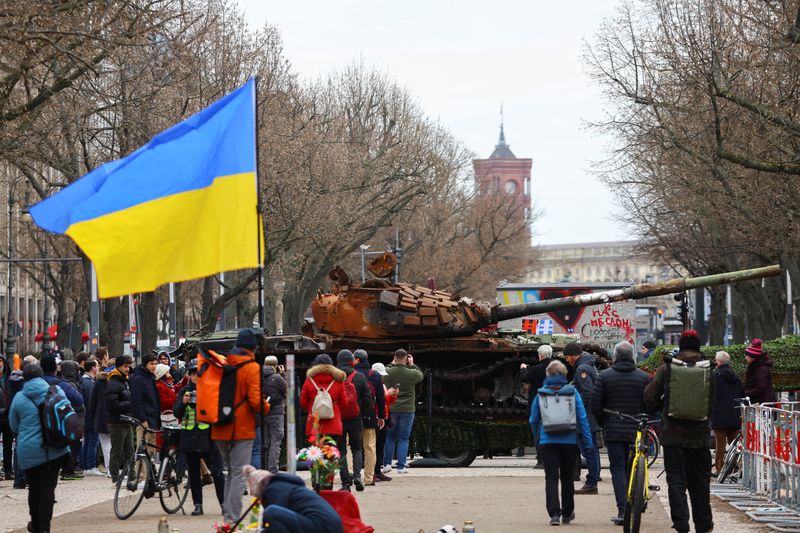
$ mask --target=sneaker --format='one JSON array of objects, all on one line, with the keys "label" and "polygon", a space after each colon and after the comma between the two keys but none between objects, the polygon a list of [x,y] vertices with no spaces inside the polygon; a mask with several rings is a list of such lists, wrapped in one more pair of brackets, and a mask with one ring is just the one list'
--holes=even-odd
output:
[{"label": "sneaker", "polygon": [[63,481],[68,481],[84,479],[82,475],[79,475],[75,472],[70,472],[68,473],[62,473],[61,477],[59,478]]},{"label": "sneaker", "polygon": [[561,521],[562,524],[570,524],[575,518],[575,513],[573,512],[568,516],[562,516]]},{"label": "sneaker", "polygon": [[409,469],[406,467],[398,467],[396,473],[399,474],[405,474],[409,473]]},{"label": "sneaker", "polygon": [[361,479],[359,478],[354,478],[353,480],[353,484],[358,492],[364,491],[364,485]]},{"label": "sneaker", "polygon": [[392,470],[392,466],[390,465],[385,465],[381,468],[381,472],[385,474],[387,474],[391,472]]},{"label": "sneaker", "polygon": [[96,468],[91,468],[93,469],[86,470],[83,475],[90,476],[97,476],[102,477],[106,475],[100,471],[100,470]]},{"label": "sneaker", "polygon": [[576,494],[598,494],[598,490],[597,486],[592,486],[585,484],[580,488],[574,490],[575,495]]},{"label": "sneaker", "polygon": [[351,490],[350,485],[344,485],[338,490],[341,491],[351,492]]},{"label": "sneaker", "polygon": [[624,516],[622,515],[617,515],[619,516],[612,517],[611,520],[614,525],[619,526],[623,526],[624,524]]},{"label": "sneaker", "polygon": [[378,474],[375,474],[373,479],[377,482],[390,481],[392,480],[392,477],[390,477],[382,473]]},{"label": "sneaker", "polygon": [[200,516],[204,514],[202,505],[196,505],[195,504],[194,509],[191,513],[191,516]]},{"label": "sneaker", "polygon": [[551,526],[559,526],[560,524],[560,516],[558,515],[554,515],[550,517],[550,522],[549,522]]},{"label": "sneaker", "polygon": [[211,473],[207,473],[202,476],[201,480],[202,486],[210,485],[214,483]]}]

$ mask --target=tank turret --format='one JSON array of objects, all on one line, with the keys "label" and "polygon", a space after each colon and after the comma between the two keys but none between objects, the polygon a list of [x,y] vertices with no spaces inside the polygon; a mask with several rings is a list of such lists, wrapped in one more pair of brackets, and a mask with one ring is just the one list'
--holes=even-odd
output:
[{"label": "tank turret", "polygon": [[500,321],[573,307],[581,307],[682,292],[686,290],[781,275],[779,265],[692,278],[680,278],[657,283],[641,284],[619,289],[505,306],[456,297],[450,293],[423,286],[407,283],[392,283],[387,279],[396,260],[393,255],[387,253],[371,263],[368,268],[376,277],[361,284],[353,283],[340,267],[335,267],[328,276],[336,283],[330,293],[320,292],[311,305],[316,328],[321,332],[331,335],[362,339],[427,339],[456,337],[473,335],[480,329]]}]

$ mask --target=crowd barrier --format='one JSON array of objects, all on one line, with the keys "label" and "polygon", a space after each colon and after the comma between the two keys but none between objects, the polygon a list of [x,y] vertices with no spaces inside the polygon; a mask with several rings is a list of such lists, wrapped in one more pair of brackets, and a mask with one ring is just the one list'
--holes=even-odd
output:
[{"label": "crowd barrier", "polygon": [[743,407],[742,426],[742,467],[741,480],[743,487],[793,509],[800,510],[800,435],[800,402],[780,402]]}]

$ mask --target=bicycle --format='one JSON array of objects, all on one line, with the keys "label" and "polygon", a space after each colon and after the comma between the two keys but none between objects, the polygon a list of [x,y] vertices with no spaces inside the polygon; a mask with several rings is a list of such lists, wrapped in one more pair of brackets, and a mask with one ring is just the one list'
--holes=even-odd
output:
[{"label": "bicycle", "polygon": [[[132,417],[122,415],[120,419],[134,426],[139,426],[144,429],[134,454],[119,475],[117,480],[114,497],[114,512],[118,519],[124,520],[130,517],[138,508],[144,498],[152,498],[157,492],[162,508],[169,514],[173,514],[180,510],[185,513],[183,506],[189,491],[187,476],[183,462],[178,460],[177,446],[180,428],[176,426],[166,426],[161,430],[152,430],[145,427],[142,422]],[[149,448],[158,450],[158,446],[148,443],[145,437],[146,433],[163,434],[163,445],[159,451],[160,463],[156,472]]]},{"label": "bicycle", "polygon": [[[723,465],[717,475],[717,482],[722,483],[730,476],[733,483],[737,481],[736,476],[732,476],[733,472],[741,470],[742,444],[742,434],[740,429],[731,443],[727,446],[725,455]],[[746,407],[752,405],[749,397],[733,399],[739,402],[739,408]]]},{"label": "bicycle", "polygon": [[[647,454],[649,446],[648,442],[652,436],[658,439],[654,432],[650,435],[650,425],[656,422],[648,418],[647,413],[633,416],[617,411],[604,409],[604,413],[637,423],[637,427],[634,448],[634,454],[631,459],[630,476],[627,491],[623,525],[623,533],[638,533],[641,525],[641,515],[646,508],[647,502],[650,498],[650,490],[648,469],[651,464]],[[658,490],[654,486],[653,490]]]}]

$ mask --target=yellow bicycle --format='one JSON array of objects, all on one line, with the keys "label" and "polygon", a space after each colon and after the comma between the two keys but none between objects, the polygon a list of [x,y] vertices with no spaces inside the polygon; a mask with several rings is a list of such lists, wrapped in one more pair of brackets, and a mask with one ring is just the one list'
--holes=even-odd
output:
[{"label": "yellow bicycle", "polygon": [[650,490],[648,470],[649,466],[648,451],[650,444],[648,429],[654,421],[649,419],[647,413],[633,416],[617,411],[604,409],[605,414],[637,423],[635,442],[633,447],[634,451],[630,464],[630,475],[627,490],[623,527],[624,533],[638,533],[641,525],[641,516],[645,509],[647,502],[650,498]]}]

